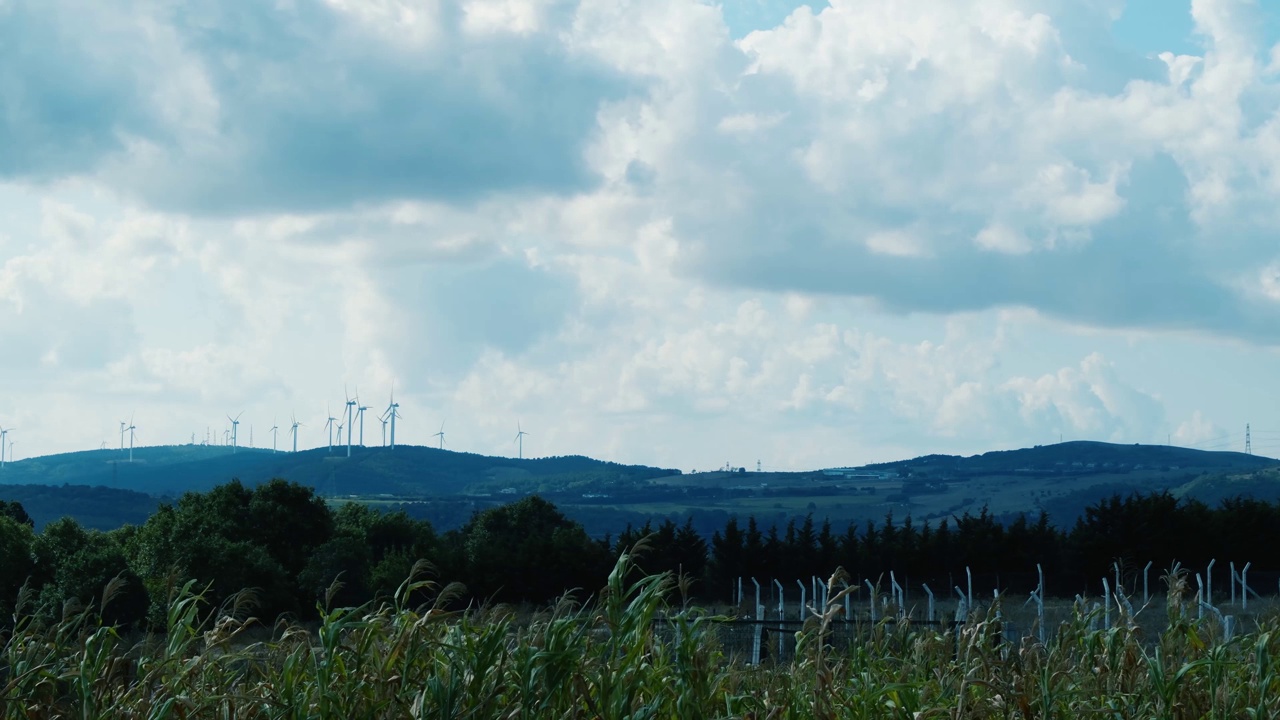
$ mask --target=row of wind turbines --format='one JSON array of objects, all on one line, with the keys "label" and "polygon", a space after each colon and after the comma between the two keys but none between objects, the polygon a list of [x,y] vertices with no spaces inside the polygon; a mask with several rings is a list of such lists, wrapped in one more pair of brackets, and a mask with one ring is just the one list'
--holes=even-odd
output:
[{"label": "row of wind turbines", "polygon": [[[331,415],[331,407],[327,407],[325,429],[328,434],[328,449],[331,453],[334,447],[335,429],[339,448],[343,443],[343,429],[347,432],[346,436],[347,456],[351,455],[352,445],[364,446],[364,413],[372,408],[361,403],[357,392],[356,398],[346,395],[346,420]],[[395,400],[393,391],[388,406],[378,418],[382,424],[383,436],[383,447],[387,446],[387,430],[390,425],[390,447],[394,450],[395,444],[396,420],[403,417],[399,411],[399,405]],[[225,441],[231,446],[233,454],[238,447],[238,427],[243,411],[234,417],[227,415],[230,426],[225,432]],[[291,415],[291,424],[288,429],[292,437],[292,451],[297,453],[298,428],[306,426],[297,420],[296,415]],[[279,427],[274,422],[269,431],[273,436],[272,451],[278,452],[277,446]],[[443,450],[444,436],[442,423],[441,430],[434,437],[439,437],[440,447]],[[359,441],[355,440],[353,432],[357,422],[359,426]]]},{"label": "row of wind turbines", "polygon": [[[372,408],[361,403],[357,390],[355,398],[345,394],[345,419],[333,416],[331,407],[327,407],[324,430],[327,434],[328,451],[332,453],[335,446],[341,448],[343,444],[343,432],[346,431],[346,455],[350,457],[353,446],[364,447],[364,414]],[[403,418],[392,391],[388,405],[378,418],[382,425],[382,446],[394,449],[396,445],[396,421]],[[120,421],[121,452],[126,450],[124,442],[125,433],[129,434],[128,456],[131,463],[137,428],[132,416],[128,422]],[[229,428],[224,431],[224,441],[231,446],[233,454],[238,448],[238,428],[243,411],[234,417],[228,415]],[[291,434],[292,452],[298,452],[298,430],[305,425],[297,420],[296,415],[291,415],[291,423],[287,431]],[[517,445],[518,458],[523,459],[523,438],[531,433],[522,430],[522,424],[517,422],[517,433],[512,443]],[[273,424],[269,431],[273,436],[272,451],[278,453],[278,439],[279,425]],[[445,442],[444,422],[438,432],[430,437],[437,439],[439,449],[443,449]],[[358,441],[356,432],[358,426]]]},{"label": "row of wind turbines", "polygon": [[[361,404],[358,392],[354,398],[347,396],[344,406],[346,411],[345,419],[331,415],[331,408],[327,408],[325,430],[328,435],[328,451],[332,453],[335,446],[335,430],[338,448],[343,445],[343,431],[346,431],[346,455],[350,457],[353,445],[364,447],[364,415],[371,407]],[[388,447],[388,427],[390,436],[389,448],[394,449],[396,445],[396,420],[402,418],[392,390],[388,405],[378,418],[382,425],[384,447]],[[127,453],[128,462],[133,463],[133,452],[138,435],[133,414],[128,421],[119,421],[120,450],[122,454]],[[15,429],[0,427],[0,468],[13,459],[14,442],[8,440],[8,435]],[[227,416],[230,426],[224,433],[224,440],[231,446],[233,454],[238,448],[238,428],[242,412],[233,417]],[[298,428],[306,426],[291,415],[291,424],[288,430],[292,436],[292,452],[298,452]],[[519,460],[523,458],[523,438],[529,435],[518,421],[517,430],[513,443],[517,446]],[[439,449],[443,449],[445,442],[444,422],[438,432],[430,436],[437,440]],[[278,452],[277,444],[279,427],[275,423],[269,431],[273,435],[272,452]],[[358,425],[358,443],[354,432]],[[106,450],[106,440],[101,447]],[[127,447],[125,443],[126,434],[128,438]]]},{"label": "row of wind turbines", "polygon": [[[355,423],[359,423],[359,445],[364,447],[364,413],[371,408],[360,404],[358,390],[355,398],[347,397],[345,405],[347,415],[345,423],[341,422],[331,414],[331,410],[327,407],[325,428],[329,437],[329,452],[333,451],[334,429],[336,429],[339,446],[342,440],[342,432],[345,426],[347,433],[347,456],[351,456],[352,440],[352,433]],[[403,417],[399,412],[399,404],[395,402],[393,390],[388,406],[379,417],[383,432],[383,445],[387,447],[387,427],[390,426],[390,448],[395,449],[396,419]],[[301,425],[294,417],[291,430],[293,434],[293,451],[297,452],[297,428]],[[439,435],[442,450],[444,436],[442,424]]]},{"label": "row of wind turbines", "polygon": [[[372,408],[361,403],[357,390],[355,398],[347,395],[344,405],[346,412],[346,420],[332,415],[331,407],[326,407],[326,422],[324,427],[328,438],[328,450],[331,454],[335,446],[335,430],[338,448],[343,445],[343,431],[346,430],[346,455],[350,457],[353,446],[364,447],[364,413]],[[396,420],[403,417],[399,411],[400,404],[395,402],[393,390],[388,405],[378,419],[382,424],[383,446],[394,449],[396,444]],[[234,417],[226,416],[232,427],[228,431],[233,453],[237,447],[239,419],[243,412]],[[523,459],[523,438],[531,433],[522,430],[522,424],[518,422],[516,435],[513,441],[517,446],[519,459]],[[290,431],[292,438],[292,452],[297,452],[297,442],[298,428],[305,426],[291,415]],[[437,439],[439,449],[443,449],[445,442],[444,422],[432,437]],[[277,452],[277,440],[278,426],[274,424],[270,431],[273,436],[272,452]],[[358,442],[352,437],[357,424],[359,429]],[[390,430],[390,442],[388,446],[388,425]]]}]

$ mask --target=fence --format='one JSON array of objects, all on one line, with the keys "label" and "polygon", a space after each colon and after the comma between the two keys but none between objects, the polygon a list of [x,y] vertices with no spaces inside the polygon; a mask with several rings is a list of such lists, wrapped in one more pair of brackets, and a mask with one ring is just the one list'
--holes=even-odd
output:
[{"label": "fence", "polygon": [[[891,572],[886,585],[865,580],[836,601],[837,619],[830,626],[828,642],[836,646],[857,643],[877,623],[887,620],[947,630],[985,616],[992,607],[1000,620],[1005,641],[1018,642],[1027,637],[1044,644],[1056,629],[1079,614],[1087,616],[1093,629],[1105,629],[1126,616],[1133,619],[1151,639],[1157,637],[1168,623],[1167,598],[1149,562],[1141,572],[1124,574],[1117,563],[1110,577],[1101,578],[1099,595],[1077,594],[1073,599],[1046,599],[1044,573],[1037,567],[1035,589],[1025,595],[1013,595],[997,589],[975,596],[973,576],[967,569],[962,580],[944,595],[923,582],[909,596],[907,583],[900,583]],[[847,585],[834,589],[815,576],[807,583],[797,580],[791,587],[776,579],[763,586],[755,578],[737,579],[734,605],[724,610],[735,619],[719,624],[719,637],[726,651],[753,664],[774,660],[783,661],[794,656],[797,632],[822,608],[832,609],[831,603]],[[1197,573],[1176,565],[1167,574],[1184,579],[1188,596],[1184,611],[1214,623],[1219,638],[1228,642],[1242,625],[1275,607],[1275,597],[1262,597],[1250,583],[1250,563],[1220,567],[1213,561]],[[1223,579],[1226,570],[1227,587],[1213,585],[1213,578]],[[1266,573],[1264,583],[1276,574]],[[1129,590],[1126,581],[1138,588]]]}]

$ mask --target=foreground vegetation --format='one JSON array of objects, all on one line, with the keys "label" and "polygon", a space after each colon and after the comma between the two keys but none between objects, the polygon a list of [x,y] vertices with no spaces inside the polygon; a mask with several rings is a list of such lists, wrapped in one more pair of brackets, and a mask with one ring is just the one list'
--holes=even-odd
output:
[{"label": "foreground vegetation", "polygon": [[[421,563],[387,602],[352,608],[321,606],[318,623],[262,625],[250,616],[253,593],[239,593],[221,608],[209,608],[190,583],[172,589],[163,630],[136,639],[102,622],[104,602],[89,608],[68,607],[55,622],[29,611],[34,594],[24,591],[0,658],[0,718],[106,717],[310,718],[314,717],[551,718],[1271,718],[1280,713],[1280,623],[1270,619],[1224,643],[1212,625],[1194,620],[1184,575],[1169,576],[1168,629],[1157,637],[1144,637],[1133,617],[1122,613],[1116,626],[1091,632],[1091,618],[1080,613],[1053,632],[1047,644],[1003,638],[996,608],[953,630],[938,630],[889,619],[865,629],[849,647],[832,647],[829,630],[840,618],[843,597],[838,595],[800,631],[794,661],[750,667],[722,650],[717,631],[721,620],[684,605],[684,584],[669,574],[636,577],[632,554],[623,553],[597,598],[582,606],[565,598],[543,614],[519,620],[501,607],[458,614],[445,609],[457,586],[439,587],[421,578]],[[106,589],[106,606],[120,587]]]}]

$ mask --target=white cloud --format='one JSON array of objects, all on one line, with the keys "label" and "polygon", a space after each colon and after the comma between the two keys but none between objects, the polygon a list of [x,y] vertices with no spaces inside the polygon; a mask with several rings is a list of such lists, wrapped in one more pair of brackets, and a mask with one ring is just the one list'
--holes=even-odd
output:
[{"label": "white cloud", "polygon": [[1012,254],[1024,254],[1033,249],[1028,238],[1016,229],[1006,224],[997,221],[984,227],[977,235],[974,241],[981,249]]},{"label": "white cloud", "polygon": [[[534,454],[584,452],[631,461],[709,467],[725,462],[806,468],[939,450],[970,452],[1070,437],[1149,442],[1167,433],[1176,383],[1142,388],[1144,353],[1158,354],[1167,334],[1225,337],[1265,347],[1280,343],[1274,236],[1280,225],[1280,92],[1249,3],[1197,1],[1192,7],[1204,54],[1130,58],[1104,44],[1117,4],[995,0],[834,1],[732,42],[719,5],[683,0],[620,3],[603,0],[330,0],[326,3],[197,4],[180,16],[161,6],[106,3],[73,24],[56,2],[0,7],[0,152],[0,211],[14,220],[0,239],[0,362],[21,393],[0,404],[0,418],[18,414],[33,449],[93,446],[121,413],[146,415],[148,441],[183,438],[240,407],[263,420],[297,411],[315,445],[325,402],[340,403],[343,383],[379,398],[396,385],[408,437],[421,443],[445,419],[453,448],[510,453],[515,422],[527,422]],[[1135,350],[1100,353],[1080,327],[1141,330]],[[27,407],[70,408],[77,394],[83,423],[34,415]],[[22,64],[13,47],[44,47],[40,67]],[[1019,358],[1019,339],[1051,336]]]},{"label": "white cloud", "polygon": [[1172,436],[1173,441],[1178,445],[1191,446],[1203,445],[1207,442],[1219,440],[1228,435],[1223,428],[1208,420],[1203,415],[1199,409],[1192,413],[1191,417],[1179,424]]}]

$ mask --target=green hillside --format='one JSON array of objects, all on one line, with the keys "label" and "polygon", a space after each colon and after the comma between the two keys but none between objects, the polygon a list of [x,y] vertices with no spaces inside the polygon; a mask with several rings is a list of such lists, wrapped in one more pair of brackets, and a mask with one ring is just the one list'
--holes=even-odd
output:
[{"label": "green hillside", "polygon": [[[732,515],[756,517],[762,526],[785,526],[790,519],[811,514],[841,527],[850,522],[880,522],[887,516],[933,522],[985,508],[998,517],[1046,511],[1057,525],[1072,525],[1084,508],[1110,496],[1163,491],[1212,503],[1235,495],[1280,499],[1280,464],[1274,459],[1240,453],[1200,451],[1166,446],[1071,442],[967,457],[936,455],[859,467],[794,473],[734,471],[681,474],[678,470],[623,465],[577,456],[517,460],[415,446],[353,448],[349,458],[344,447],[291,453],[194,445],[136,448],[132,464],[118,451],[90,451],[28,459],[10,464],[0,474],[0,498],[7,486],[93,486],[132,494],[105,497],[97,504],[82,502],[83,491],[68,489],[67,511],[95,527],[111,526],[111,515],[104,507],[119,507],[118,522],[135,522],[141,508],[153,506],[147,497],[175,497],[188,490],[204,491],[235,477],[251,487],[276,476],[316,488],[323,496],[403,509],[444,529],[462,525],[474,512],[535,493],[545,497],[598,536],[658,518],[692,519],[698,530],[709,536]],[[41,495],[40,517],[61,512],[52,492]]]},{"label": "green hillside", "polygon": [[1090,441],[1073,441],[1022,449],[989,452],[972,456],[929,455],[912,459],[864,466],[868,470],[891,471],[914,477],[967,477],[1011,473],[1051,475],[1076,472],[1082,468],[1096,470],[1139,470],[1157,468],[1235,469],[1240,468],[1258,468],[1276,465],[1278,461],[1272,458],[1235,452],[1213,452],[1166,445],[1129,445]]},{"label": "green hillside", "polygon": [[125,524],[141,525],[154,512],[164,499],[137,492],[96,486],[72,485],[20,485],[0,484],[0,501],[14,501],[21,504],[38,529],[65,516],[73,517],[85,528],[100,530],[111,530]]},{"label": "green hillside", "polygon": [[230,448],[195,445],[136,448],[131,462],[118,450],[97,450],[33,458],[9,464],[0,475],[0,484],[62,484],[100,486],[157,495],[177,495],[189,490],[203,491],[236,477],[250,486],[278,477],[315,487],[325,495],[363,495],[436,496],[491,493],[515,485],[523,491],[551,491],[587,484],[640,482],[680,472],[641,466],[628,466],[577,456],[530,459],[499,458],[419,446],[375,447],[353,447],[349,458],[344,447],[330,452],[325,448],[292,453],[240,448],[234,454]]}]

